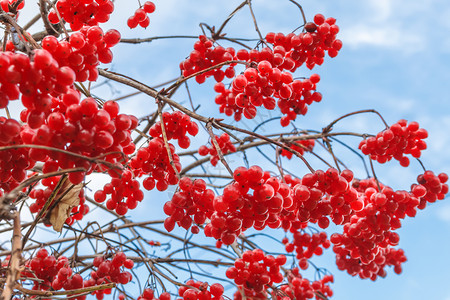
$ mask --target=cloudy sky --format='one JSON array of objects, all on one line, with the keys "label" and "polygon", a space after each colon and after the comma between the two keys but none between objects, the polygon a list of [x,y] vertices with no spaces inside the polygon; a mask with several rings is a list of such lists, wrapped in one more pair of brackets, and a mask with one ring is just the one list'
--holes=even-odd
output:
[{"label": "cloudy sky", "polygon": [[[402,118],[417,122],[429,131],[428,150],[423,153],[422,160],[427,168],[438,172],[450,172],[449,134],[450,118],[450,4],[445,0],[410,1],[404,0],[321,1],[305,0],[301,2],[309,21],[317,13],[336,18],[341,30],[339,36],[345,45],[336,59],[327,59],[323,65],[313,70],[323,78],[317,87],[323,95],[323,102],[312,105],[307,116],[298,118],[295,125],[300,128],[320,129],[332,120],[348,112],[371,108],[378,110],[390,124]],[[405,249],[408,259],[400,276],[390,271],[387,278],[371,282],[349,277],[335,268],[331,252],[318,261],[335,274],[335,300],[360,299],[370,300],[381,299],[406,299],[410,300],[435,299],[450,300],[450,292],[448,288],[448,272],[450,265],[450,203],[446,199],[418,213],[416,218],[405,221],[401,233],[400,246]],[[201,35],[199,22],[218,26],[241,1],[197,0],[156,0],[157,11],[150,16],[150,28],[129,30],[125,25],[127,17],[133,14],[138,5],[136,1],[117,0],[113,22],[104,27],[120,28],[124,38],[145,37],[180,34],[185,35]],[[114,50],[115,62],[110,68],[137,78],[150,85],[156,84],[175,78],[179,75],[178,63],[192,50],[193,39],[161,40],[139,46],[121,45]],[[270,31],[288,33],[301,24],[301,17],[296,7],[286,0],[254,0],[254,7],[260,29],[264,34]],[[411,168],[405,169],[393,162],[375,168],[382,181],[397,189],[407,189],[421,171],[417,162],[412,162]],[[238,13],[225,29],[229,37],[257,38],[248,9]],[[365,115],[351,118],[339,124],[336,129],[375,133],[384,128],[374,116]],[[194,102],[203,104],[199,112],[218,116],[210,83],[200,86],[193,82],[190,86]],[[129,114],[139,111],[140,117],[152,111],[148,97],[138,96],[123,102],[122,106]],[[112,97],[126,94],[127,90],[108,90]],[[180,101],[186,101],[186,93],[182,91],[175,98]],[[304,76],[312,72],[300,69],[297,76]]]}]

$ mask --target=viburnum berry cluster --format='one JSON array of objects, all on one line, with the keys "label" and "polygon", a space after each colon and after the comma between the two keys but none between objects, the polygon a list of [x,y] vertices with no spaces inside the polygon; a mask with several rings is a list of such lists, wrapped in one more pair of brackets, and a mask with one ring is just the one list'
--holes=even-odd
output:
[{"label": "viburnum berry cluster", "polygon": [[169,216],[164,223],[166,230],[171,231],[173,230],[176,223],[183,228],[188,229],[191,227],[193,220],[196,224],[203,225],[213,208],[213,202],[215,195],[211,189],[207,189],[205,181],[201,179],[197,179],[193,181],[188,177],[183,177],[179,183],[180,190],[174,193],[172,199],[164,204],[164,213]]},{"label": "viburnum berry cluster", "polygon": [[[236,148],[233,144],[230,139],[230,137],[227,133],[223,133],[220,137],[216,136],[214,137],[223,155],[236,152]],[[214,143],[212,141],[209,147],[205,145],[200,146],[198,150],[199,155],[204,156],[211,155],[210,159],[211,165],[216,166],[220,158],[216,147]]]},{"label": "viburnum berry cluster", "polygon": [[151,1],[146,1],[140,8],[136,9],[134,15],[128,18],[127,23],[128,27],[132,29],[137,27],[138,25],[142,27],[142,28],[146,28],[149,26],[150,22],[148,15],[154,12],[156,8],[154,3]]},{"label": "viburnum berry cluster", "polygon": [[[310,299],[314,298],[318,300],[320,299],[324,299],[324,297],[332,297],[334,293],[333,292],[329,284],[334,282],[334,278],[333,275],[325,275],[322,279],[311,282],[307,279],[302,277],[300,273],[298,268],[293,268],[289,273],[287,277],[289,284],[283,285],[280,288],[287,296],[290,299]],[[281,295],[276,295],[276,299],[286,299]]]},{"label": "viburnum berry cluster", "polygon": [[[226,274],[227,278],[234,280],[239,289],[242,289],[243,293],[246,297],[254,297],[256,298],[263,297],[267,287],[273,284],[282,282],[283,276],[280,269],[287,261],[286,256],[282,255],[275,257],[271,255],[267,255],[260,249],[244,251],[241,258],[236,259],[234,266],[227,269]],[[240,295],[239,291],[234,295]]]},{"label": "viburnum berry cluster", "polygon": [[360,142],[359,147],[364,154],[369,156],[374,160],[380,163],[384,163],[391,160],[393,158],[399,161],[402,166],[405,167],[409,166],[409,158],[404,154],[409,154],[418,159],[421,155],[421,151],[426,149],[427,145],[424,139],[428,137],[427,131],[419,126],[417,122],[408,122],[402,119],[385,130],[379,133],[374,137],[370,137]]},{"label": "viburnum berry cluster", "polygon": [[[195,76],[198,83],[203,83],[206,77],[213,76],[217,82],[214,88],[218,95],[214,101],[221,106],[219,111],[229,116],[234,115],[236,122],[241,119],[242,113],[248,119],[253,119],[256,115],[258,107],[262,106],[269,110],[273,110],[277,105],[285,116],[281,118],[281,125],[286,126],[300,114],[304,115],[307,111],[307,105],[321,101],[322,95],[316,91],[316,84],[320,81],[320,77],[317,73],[303,80],[294,79],[292,73],[305,62],[308,68],[312,69],[317,64],[322,65],[326,51],[330,57],[335,57],[342,46],[342,42],[336,38],[339,29],[334,18],[326,18],[319,14],[314,17],[314,23],[310,22],[305,25],[305,32],[298,35],[294,34],[270,33],[266,35],[266,42],[274,45],[273,49],[264,46],[260,51],[241,49],[237,51],[232,48],[213,47],[214,43],[202,35],[194,45],[194,49],[190,54],[189,58],[180,64],[184,77],[188,76],[229,60],[229,65],[224,72],[219,67]],[[243,61],[247,67],[243,74],[235,75],[236,61]],[[233,78],[231,89],[227,89],[222,82],[225,77]]]},{"label": "viburnum berry cluster", "polygon": [[[315,140],[313,139],[307,139],[305,140],[300,140],[290,143],[290,148],[296,151],[301,155],[303,155],[305,151],[306,152],[311,152],[313,149],[315,145]],[[293,153],[288,151],[284,149],[281,149],[280,154],[280,155],[289,158],[287,159],[291,159],[293,155]]]},{"label": "viburnum berry cluster", "polygon": [[39,50],[41,55],[39,61],[46,66],[50,66],[51,56],[56,60],[59,66],[67,66],[76,73],[74,80],[81,82],[88,81],[96,81],[98,77],[98,73],[97,66],[101,63],[109,63],[113,60],[113,55],[110,48],[118,44],[121,38],[120,32],[112,28],[105,33],[99,26],[84,26],[69,36],[68,40],[59,41],[55,36],[46,36],[42,41],[42,48],[49,52]]},{"label": "viburnum berry cluster", "polygon": [[[48,290],[52,288],[56,290],[61,290],[65,284],[65,287],[69,287],[70,283],[64,284],[64,283],[69,277],[74,278],[74,285],[79,286],[79,279],[81,279],[81,286],[82,284],[82,278],[78,273],[72,277],[72,270],[69,266],[68,258],[64,256],[60,256],[57,258],[53,255],[49,255],[48,251],[44,248],[42,248],[37,251],[35,256],[25,264],[26,268],[21,274],[25,277],[36,277],[42,280],[41,282],[38,281],[34,281],[34,288],[44,290]],[[59,282],[60,286],[53,287],[53,282],[58,276],[65,279]]]},{"label": "viburnum berry cluster", "polygon": [[163,138],[163,126],[164,126],[164,130],[167,140],[176,139],[179,146],[183,149],[189,148],[190,144],[190,139],[187,135],[195,136],[199,133],[199,128],[197,123],[191,120],[189,116],[179,111],[176,111],[172,113],[166,112],[162,113],[162,119],[164,123],[162,127],[161,121],[156,122],[149,130],[149,134],[154,138]]},{"label": "viburnum berry cluster", "polygon": [[293,239],[290,243],[288,238],[284,238],[282,241],[285,247],[287,253],[291,253],[295,251],[296,257],[299,261],[299,266],[302,270],[306,270],[308,267],[308,260],[314,255],[323,255],[323,249],[328,249],[331,245],[330,241],[328,240],[326,232],[315,233],[311,235],[305,232],[302,233],[298,231],[293,233]]},{"label": "viburnum berry cluster", "polygon": [[[134,263],[132,260],[128,259],[125,253],[119,251],[114,254],[111,259],[101,256],[97,256],[93,261],[93,266],[97,268],[97,269],[91,272],[88,280],[84,281],[84,287],[89,287],[93,286],[112,282],[119,283],[124,285],[128,283],[132,280],[133,276],[129,271],[125,271],[125,269],[133,269]],[[105,294],[111,294],[111,289],[106,290],[98,290],[93,292],[98,300],[102,300]]]},{"label": "viburnum berry cluster", "polygon": [[[212,40],[203,35],[199,35],[199,40],[195,42],[193,48],[194,48],[187,59],[180,63],[180,68],[184,77],[187,77],[210,68],[222,63],[229,61],[232,61],[235,55],[235,49],[231,47],[225,48],[221,46],[213,47],[214,44]],[[217,82],[221,82],[225,77],[232,78],[235,76],[234,63],[232,63],[222,72],[221,67],[213,68],[209,71],[195,75],[195,79],[199,84],[204,83],[207,77],[213,76]]]},{"label": "viburnum berry cluster", "polygon": [[[334,245],[333,250],[336,254],[337,268],[345,269],[352,275],[358,275],[362,278],[369,278],[374,280],[379,276],[385,277],[386,273],[384,266],[393,265],[396,273],[401,273],[401,263],[406,261],[403,250],[391,248],[399,243],[399,235],[392,231],[401,227],[401,220],[407,216],[414,217],[418,209],[424,209],[427,202],[434,202],[438,199],[443,199],[448,190],[448,186],[445,182],[449,179],[446,174],[434,175],[432,171],[427,171],[422,175],[418,176],[419,185],[412,185],[412,191],[395,191],[378,183],[374,179],[354,181],[353,184],[359,192],[359,197],[364,203],[364,207],[351,216],[349,223],[345,224],[343,234],[333,234],[329,239]],[[376,192],[379,184],[382,192]]]},{"label": "viburnum berry cluster", "polygon": [[[210,285],[206,282],[190,280],[186,281],[186,286],[182,286],[178,291],[178,295],[184,300],[190,300],[203,299],[208,300],[212,299],[216,300],[220,300],[224,299],[223,295],[224,291],[224,287],[220,284],[216,283]],[[191,288],[187,286],[193,286]]]},{"label": "viburnum berry cluster", "polygon": [[125,215],[129,209],[135,209],[139,203],[144,199],[144,194],[140,188],[140,182],[134,178],[132,172],[128,170],[122,172],[120,177],[116,178],[112,178],[110,183],[105,184],[102,190],[95,191],[94,200],[99,203],[104,202],[108,196],[106,195],[111,195],[109,199],[106,202],[106,208],[110,210],[115,210],[118,215]]},{"label": "viburnum berry cluster", "polygon": [[[49,146],[93,157],[108,153],[112,153],[104,158],[107,162],[114,164],[124,159],[122,153],[131,154],[135,149],[130,136],[131,132],[138,124],[137,120],[134,116],[119,114],[119,106],[113,101],[104,102],[103,108],[99,108],[95,99],[90,97],[83,99],[80,103],[80,96],[74,89],[63,96],[53,100],[54,109],[34,116],[34,110],[27,109],[23,111],[23,115],[27,116],[28,124],[22,127],[21,135],[23,143]],[[44,172],[58,171],[58,167],[62,168],[81,167],[85,168],[86,172],[69,173],[69,180],[74,184],[82,182],[86,173],[91,174],[97,167],[103,171],[102,167],[81,158],[76,159],[63,153],[33,148],[28,151],[32,160],[44,162]],[[118,166],[109,170],[110,174],[117,174]]]},{"label": "viburnum berry cluster", "polygon": [[[131,280],[132,276],[128,271],[122,271],[123,267],[130,269],[135,265],[132,260],[127,259],[123,252],[117,252],[111,260],[105,260],[102,256],[97,256],[92,263],[97,267],[97,271],[92,271],[88,280],[84,280],[82,276],[74,271],[70,266],[69,259],[64,256],[55,257],[54,255],[50,255],[44,247],[37,251],[35,256],[26,262],[25,270],[20,273],[25,278],[34,278],[39,279],[33,281],[34,285],[32,289],[44,291],[75,290],[85,287],[91,287],[111,282],[115,282],[125,284]],[[93,292],[98,300],[102,300],[105,294],[110,294],[112,289],[101,289]],[[85,295],[75,296],[76,300],[84,300],[88,297]],[[10,262],[6,260],[2,264]]]},{"label": "viburnum berry cluster", "polygon": [[[148,175],[143,182],[143,187],[147,190],[151,190],[155,188],[155,185],[158,191],[165,191],[169,185],[175,185],[178,183],[179,179],[176,172],[181,171],[181,165],[179,157],[175,152],[175,148],[172,144],[168,143],[171,158],[170,158],[163,139],[158,137],[150,141],[147,147],[143,147],[139,149],[135,157],[130,162],[131,167],[138,176]],[[171,162],[172,159],[173,165]]]},{"label": "viburnum berry cluster", "polygon": [[114,10],[114,3],[110,0],[84,0],[80,1],[76,0],[58,0],[55,6],[57,10],[51,10],[48,15],[49,21],[53,24],[57,24],[62,21],[60,18],[69,23],[72,30],[77,31],[81,29],[84,25],[93,26],[98,25],[98,23],[105,23],[109,20],[110,16]]}]

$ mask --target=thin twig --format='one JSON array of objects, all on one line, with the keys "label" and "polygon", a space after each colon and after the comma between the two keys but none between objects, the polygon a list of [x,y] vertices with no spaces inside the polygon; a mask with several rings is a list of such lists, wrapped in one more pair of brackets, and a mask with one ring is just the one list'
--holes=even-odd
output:
[{"label": "thin twig", "polygon": [[212,130],[212,127],[210,122],[209,121],[206,125],[207,129],[211,139],[212,144],[213,144],[216,150],[220,160],[227,170],[231,176],[233,176],[233,172],[228,164],[224,158],[222,151],[220,147]]}]

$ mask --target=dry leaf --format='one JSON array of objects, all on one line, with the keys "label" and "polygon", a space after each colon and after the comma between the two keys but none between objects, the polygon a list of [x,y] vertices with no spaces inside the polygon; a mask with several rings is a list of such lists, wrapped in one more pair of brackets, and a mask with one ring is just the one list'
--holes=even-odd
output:
[{"label": "dry leaf", "polygon": [[58,232],[61,232],[63,226],[66,220],[70,215],[72,208],[78,206],[80,201],[79,196],[80,191],[83,187],[82,183],[74,186],[71,184],[64,184],[59,194],[64,195],[58,202],[51,212],[49,220],[52,225],[54,230]]}]

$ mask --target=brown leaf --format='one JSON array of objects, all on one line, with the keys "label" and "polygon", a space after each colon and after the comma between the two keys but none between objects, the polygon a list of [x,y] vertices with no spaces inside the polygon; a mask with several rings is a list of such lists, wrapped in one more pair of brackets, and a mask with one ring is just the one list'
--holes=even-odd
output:
[{"label": "brown leaf", "polygon": [[63,195],[63,197],[59,200],[55,207],[51,211],[49,220],[52,225],[54,230],[58,232],[61,232],[63,226],[66,220],[70,215],[72,208],[78,206],[80,201],[79,196],[80,192],[84,185],[81,183],[75,186],[71,184],[65,183],[58,194]]}]

